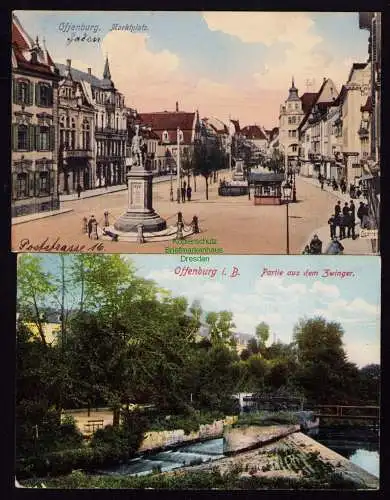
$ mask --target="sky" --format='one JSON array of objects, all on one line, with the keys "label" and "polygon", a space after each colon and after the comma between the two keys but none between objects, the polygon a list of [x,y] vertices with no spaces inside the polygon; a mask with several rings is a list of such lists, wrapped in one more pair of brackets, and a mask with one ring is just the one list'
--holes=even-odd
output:
[{"label": "sky", "polygon": [[[116,86],[125,96],[127,106],[134,107],[140,112],[174,110],[177,100],[182,111],[192,111],[199,109],[201,116],[214,116],[226,122],[230,118],[239,119],[241,125],[256,124],[270,128],[278,125],[279,105],[286,99],[293,75],[300,93],[318,90],[324,77],[331,78],[339,89],[346,80],[353,62],[366,62],[368,55],[368,31],[358,29],[358,13],[262,12],[152,12],[96,11],[92,12],[74,11],[14,11],[31,37],[45,38],[47,48],[55,62],[65,63],[68,58],[77,69],[86,70],[90,66],[95,75],[102,76],[105,57],[109,57],[112,78]],[[99,41],[68,41],[71,32],[77,37],[89,36]],[[111,29],[116,24],[129,25],[130,29],[124,30]]]},{"label": "sky", "polygon": [[[133,255],[122,256],[135,265],[137,275],[155,281],[158,285],[171,291],[173,295],[186,297],[190,305],[195,300],[199,300],[204,311],[216,311],[227,310],[233,313],[236,332],[254,334],[256,325],[263,321],[269,324],[271,332],[270,341],[277,340],[287,343],[292,341],[293,327],[300,318],[320,315],[329,321],[338,321],[344,330],[344,346],[349,359],[360,367],[372,363],[380,363],[380,257],[374,256],[251,256],[211,256],[209,263],[181,263],[181,257],[176,255]],[[54,274],[59,272],[59,256],[55,254],[41,254],[44,268]],[[185,267],[218,270],[214,276],[181,275]],[[326,270],[349,272],[353,274],[343,277],[321,277]],[[306,270],[318,272],[318,276],[304,276]],[[268,271],[284,271],[282,276],[270,275]],[[235,267],[239,274],[234,277],[230,277]],[[264,268],[269,270],[263,275]]]}]

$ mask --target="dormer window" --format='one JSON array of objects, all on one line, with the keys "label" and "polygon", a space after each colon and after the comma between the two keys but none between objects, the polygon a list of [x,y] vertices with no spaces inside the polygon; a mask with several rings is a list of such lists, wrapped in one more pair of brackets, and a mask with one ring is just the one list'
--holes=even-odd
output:
[{"label": "dormer window", "polygon": [[184,136],[182,131],[180,129],[179,132],[179,141],[182,142],[184,141]]},{"label": "dormer window", "polygon": [[169,142],[169,136],[167,131],[164,131],[162,135],[162,138],[163,142]]}]

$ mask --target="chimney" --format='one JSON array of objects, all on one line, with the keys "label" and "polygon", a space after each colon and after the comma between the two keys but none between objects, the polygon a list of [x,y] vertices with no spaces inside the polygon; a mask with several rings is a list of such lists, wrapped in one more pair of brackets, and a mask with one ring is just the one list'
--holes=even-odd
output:
[{"label": "chimney", "polygon": [[179,105],[177,100],[176,102],[176,112],[180,111],[179,110]]},{"label": "chimney", "polygon": [[88,68],[88,75],[91,76],[91,68]]},{"label": "chimney", "polygon": [[70,69],[71,65],[71,59],[68,59],[66,60],[67,64],[67,68]]}]

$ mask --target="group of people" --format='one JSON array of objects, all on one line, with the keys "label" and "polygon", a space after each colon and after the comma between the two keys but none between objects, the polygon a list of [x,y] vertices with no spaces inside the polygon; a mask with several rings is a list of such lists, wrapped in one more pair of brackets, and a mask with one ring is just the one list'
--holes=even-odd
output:
[{"label": "group of people", "polygon": [[[334,176],[331,180],[326,178],[319,172],[318,178],[322,191],[324,188],[325,181],[329,187],[331,184],[333,191],[338,191],[340,187],[341,194],[347,194],[347,184],[345,178],[341,179],[339,185]],[[363,192],[363,184],[361,179],[357,186],[351,183],[349,187],[349,193],[350,197],[354,199],[358,199],[362,196]]]},{"label": "group of people", "polygon": [[[93,214],[88,220],[86,216],[83,219],[83,232],[88,234],[89,239],[99,239],[98,231],[99,223]],[[106,228],[109,226],[109,212],[106,210],[103,215],[104,222],[103,233],[110,235],[106,232]]]},{"label": "group of people", "polygon": [[192,189],[190,185],[188,183],[188,186],[185,180],[184,181],[181,188],[181,199],[182,203],[185,203],[187,197],[187,201],[191,201],[192,191]]},{"label": "group of people", "polygon": [[339,236],[340,240],[352,237],[352,239],[355,239],[355,218],[356,210],[354,202],[351,200],[349,205],[347,201],[342,208],[341,205],[341,201],[338,201],[334,208],[334,212],[328,220],[328,222],[330,229],[330,236],[332,239],[336,236],[337,228],[339,228]]},{"label": "group of people", "polygon": [[[320,255],[322,254],[322,242],[319,238],[315,233],[309,245],[306,245],[303,254]],[[328,246],[325,253],[329,255],[339,255],[343,253],[344,247],[343,246],[336,236],[334,236]]]}]

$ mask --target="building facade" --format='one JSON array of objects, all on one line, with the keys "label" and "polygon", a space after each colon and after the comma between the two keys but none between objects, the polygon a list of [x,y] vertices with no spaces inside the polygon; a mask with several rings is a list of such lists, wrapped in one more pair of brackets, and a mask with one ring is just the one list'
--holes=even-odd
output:
[{"label": "building facade", "polygon": [[353,183],[364,174],[361,161],[363,159],[364,147],[364,141],[361,140],[361,135],[360,131],[362,114],[361,109],[366,103],[370,92],[370,80],[371,72],[370,63],[354,63],[352,67],[346,84],[342,87],[339,98],[340,104],[340,116],[342,124],[342,150],[345,165],[344,176],[348,184]]},{"label": "building facade", "polygon": [[95,122],[95,110],[90,89],[83,81],[75,81],[72,76],[71,60],[67,60],[66,72],[59,85],[59,194],[69,194],[77,191],[79,186],[83,191],[93,188],[96,174],[96,151],[94,138]]},{"label": "building facade", "polygon": [[178,103],[176,103],[176,110],[173,112],[165,111],[161,112],[141,113],[138,114],[139,124],[153,132],[153,138],[150,142],[150,151],[153,171],[157,174],[172,172],[176,167],[176,161],[178,149],[178,138],[180,150],[181,159],[186,158],[190,159],[192,155],[195,135],[196,113],[192,112],[179,111]]},{"label": "building facade", "polygon": [[285,102],[285,103],[280,106],[279,123],[279,145],[282,149],[283,154],[287,157],[287,162],[288,167],[298,160],[299,150],[299,135],[298,127],[304,116],[304,112],[302,106],[302,102],[298,94],[298,90],[295,86],[293,77],[288,97]]},{"label": "building facade", "polygon": [[58,143],[57,116],[58,102],[58,83],[60,79],[58,72],[44,43],[40,44],[38,38],[34,42],[22,26],[17,17],[13,14],[12,25],[12,164],[11,168],[12,178],[12,195],[11,212],[13,217],[50,210],[57,210],[59,206],[57,179],[58,163],[57,159]]},{"label": "building facade", "polygon": [[[78,90],[78,96],[74,95],[73,99],[79,99],[79,104],[84,104],[84,109],[79,111],[79,119],[74,123],[80,128],[72,132],[72,121],[70,131],[76,138],[76,142],[70,146],[84,148],[80,154],[78,149],[69,151],[77,153],[71,157],[71,162],[78,165],[70,172],[63,172],[63,174],[72,174],[72,182],[69,190],[77,189],[77,178],[80,182],[85,182],[85,189],[123,184],[126,182],[127,109],[125,105],[124,96],[116,89],[111,77],[108,58],[106,58],[102,79],[92,75],[90,68],[87,73],[71,68],[71,60],[67,65],[56,64],[65,82],[69,73]],[[69,153],[64,149],[63,161],[65,165],[69,164]],[[94,119],[90,118],[89,108],[94,109]],[[77,173],[75,182],[73,182],[73,172]],[[87,144],[88,139],[92,140],[92,144]],[[88,135],[88,125],[92,134]],[[66,136],[69,130],[66,126]]]}]

